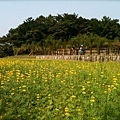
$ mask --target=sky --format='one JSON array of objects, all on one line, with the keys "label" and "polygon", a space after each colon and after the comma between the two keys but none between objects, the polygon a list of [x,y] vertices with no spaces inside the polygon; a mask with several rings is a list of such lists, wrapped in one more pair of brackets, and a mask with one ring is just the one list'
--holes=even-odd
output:
[{"label": "sky", "polygon": [[100,21],[103,17],[104,16],[110,17],[112,19],[118,19],[120,24],[120,1],[118,0],[0,0],[0,37],[7,35],[10,29],[13,28],[13,29],[18,27],[18,25],[22,24],[27,18],[31,17],[34,19],[35,19],[41,15],[47,17],[49,14],[54,15],[67,13],[70,14],[74,14],[72,13],[78,14],[78,18],[80,16],[87,19],[96,18]]}]

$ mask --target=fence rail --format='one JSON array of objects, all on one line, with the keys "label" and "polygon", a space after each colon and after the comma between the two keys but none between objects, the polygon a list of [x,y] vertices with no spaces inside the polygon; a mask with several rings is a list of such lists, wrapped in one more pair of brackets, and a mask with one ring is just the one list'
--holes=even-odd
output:
[{"label": "fence rail", "polygon": [[37,54],[36,59],[47,59],[62,60],[74,60],[87,61],[96,62],[97,61],[101,62],[114,61],[120,62],[120,55],[38,55]]},{"label": "fence rail", "polygon": [[[32,54],[43,55],[79,55],[80,53],[78,48],[75,49],[74,50],[72,49],[64,49],[50,50],[42,50],[38,52]],[[120,51],[120,48],[101,48],[100,47],[99,52],[97,48],[92,48],[92,50],[88,49],[90,48],[85,48],[87,49],[84,49],[84,54],[99,55],[97,54],[102,55],[119,55]]]}]

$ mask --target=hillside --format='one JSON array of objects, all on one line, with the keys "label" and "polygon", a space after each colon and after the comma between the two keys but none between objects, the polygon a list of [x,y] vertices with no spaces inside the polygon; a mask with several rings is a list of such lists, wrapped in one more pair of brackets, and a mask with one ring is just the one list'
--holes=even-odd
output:
[{"label": "hillside", "polygon": [[100,20],[93,18],[89,20],[77,15],[78,14],[71,14],[65,13],[61,15],[59,13],[55,16],[50,15],[46,17],[42,16],[42,15],[33,20],[32,16],[27,19],[15,29],[11,28],[6,36],[4,36],[0,39],[0,43],[3,44],[6,42],[12,44],[13,48],[14,54],[28,54],[32,51],[35,52],[39,52],[40,50],[47,51],[55,50],[63,48],[67,48],[78,47],[82,44],[90,48],[94,47],[98,47],[98,48],[107,46],[112,47],[116,46],[116,44],[118,48],[120,45],[120,27],[119,20],[117,19],[112,19],[106,16],[105,16]]}]

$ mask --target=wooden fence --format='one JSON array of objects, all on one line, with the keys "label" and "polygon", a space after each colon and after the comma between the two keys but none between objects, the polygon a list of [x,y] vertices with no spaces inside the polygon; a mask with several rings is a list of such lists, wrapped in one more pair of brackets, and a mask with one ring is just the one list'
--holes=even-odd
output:
[{"label": "wooden fence", "polygon": [[84,49],[84,53],[85,54],[81,55],[80,56],[79,49],[58,49],[55,51],[56,50],[50,51],[41,51],[41,53],[36,56],[36,59],[51,59],[66,60],[73,60],[88,61],[94,62],[97,61],[101,62],[114,61],[120,62],[120,54],[119,56],[120,47],[119,49],[117,48],[111,49],[105,48],[101,48],[100,50],[100,54],[98,54],[98,49],[96,48],[92,48],[92,55],[90,49],[86,48],[88,49]]},{"label": "wooden fence", "polygon": [[[42,50],[36,53],[33,54],[42,55],[80,55],[79,50],[77,47],[76,49],[72,50],[74,49],[60,49],[48,51],[46,50]],[[120,51],[120,48],[110,48],[112,49],[104,48],[100,48],[100,54],[99,55],[119,55]],[[84,49],[84,55],[88,54],[87,55],[93,54],[91,55],[98,55],[98,50],[97,48],[92,48],[92,50],[91,52],[89,48],[85,48],[87,49]]]},{"label": "wooden fence", "polygon": [[36,59],[47,59],[62,60],[74,60],[87,61],[96,62],[96,61],[100,62],[115,61],[120,62],[120,55],[38,55],[37,54]]}]

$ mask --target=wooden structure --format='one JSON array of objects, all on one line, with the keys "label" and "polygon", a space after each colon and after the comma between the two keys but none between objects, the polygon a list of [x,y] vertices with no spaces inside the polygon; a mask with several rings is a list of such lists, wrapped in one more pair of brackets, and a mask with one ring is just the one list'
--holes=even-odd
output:
[{"label": "wooden structure", "polygon": [[[92,48],[92,50],[89,49],[91,48],[84,48],[84,55],[112,55],[110,54],[115,55],[119,55],[120,53],[120,48],[109,48],[105,47],[107,48],[100,48],[99,52],[97,48]],[[73,48],[69,49],[60,49],[49,51],[46,50],[45,52],[45,50],[37,52],[39,53],[34,53],[32,54],[41,55],[80,55],[79,48],[71,49]]]}]

